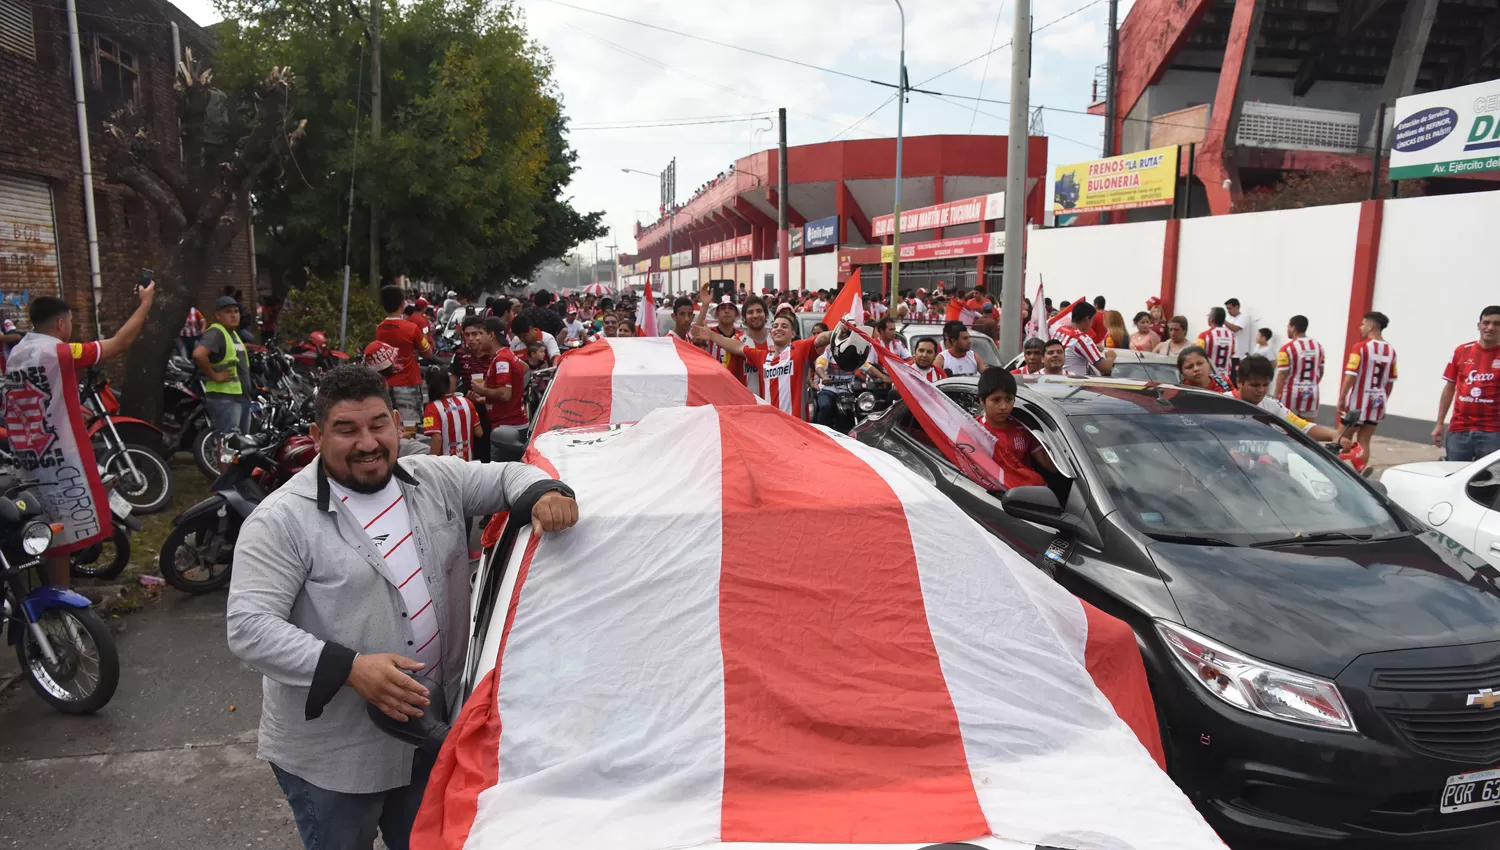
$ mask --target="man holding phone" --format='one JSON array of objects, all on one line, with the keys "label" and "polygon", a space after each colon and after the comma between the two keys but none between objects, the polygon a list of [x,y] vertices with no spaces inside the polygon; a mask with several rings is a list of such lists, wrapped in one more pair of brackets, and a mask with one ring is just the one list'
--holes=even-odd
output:
[{"label": "man holding phone", "polygon": [[221,438],[237,430],[243,433],[249,430],[249,406],[248,393],[250,374],[247,350],[238,332],[241,315],[240,305],[230,296],[220,296],[215,303],[214,321],[208,328],[193,351],[193,360],[204,376],[205,402],[217,433]]}]

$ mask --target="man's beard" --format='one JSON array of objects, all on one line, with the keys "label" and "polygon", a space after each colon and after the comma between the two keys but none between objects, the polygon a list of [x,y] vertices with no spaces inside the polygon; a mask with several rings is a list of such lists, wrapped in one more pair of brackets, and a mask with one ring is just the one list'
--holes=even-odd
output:
[{"label": "man's beard", "polygon": [[358,460],[368,459],[374,457],[389,459],[389,454],[383,447],[379,452],[351,455],[346,458],[346,468],[348,472],[346,476],[332,474],[325,465],[325,472],[339,485],[352,492],[364,495],[371,495],[379,492],[387,486],[393,476],[395,467],[394,463],[390,463],[385,472],[378,481],[372,482],[362,481],[356,478],[353,473],[354,463]]}]

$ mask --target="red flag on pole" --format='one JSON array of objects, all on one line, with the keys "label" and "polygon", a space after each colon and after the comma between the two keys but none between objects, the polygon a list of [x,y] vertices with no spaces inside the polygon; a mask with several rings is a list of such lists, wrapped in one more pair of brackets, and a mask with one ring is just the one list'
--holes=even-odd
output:
[{"label": "red flag on pole", "polygon": [[859,271],[855,271],[832,302],[823,319],[823,324],[831,329],[841,320],[849,318],[853,324],[864,324],[865,319]]},{"label": "red flag on pole", "polygon": [[654,337],[658,336],[656,321],[656,312],[651,282],[648,277],[642,298],[637,307],[636,324],[641,336]]},{"label": "red flag on pole", "polygon": [[915,367],[895,355],[859,328],[855,327],[851,330],[867,341],[877,353],[881,368],[890,376],[895,386],[928,436],[950,461],[971,480],[990,491],[1005,488],[1004,473],[994,458],[995,438],[982,424],[919,373]]}]

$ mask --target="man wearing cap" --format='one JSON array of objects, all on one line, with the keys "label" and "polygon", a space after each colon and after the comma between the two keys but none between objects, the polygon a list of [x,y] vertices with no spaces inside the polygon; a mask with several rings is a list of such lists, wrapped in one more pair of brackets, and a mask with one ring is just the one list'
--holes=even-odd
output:
[{"label": "man wearing cap", "polygon": [[587,341],[584,331],[584,325],[579,319],[579,312],[577,306],[571,305],[567,308],[566,319],[564,325],[565,335],[562,341],[577,340],[581,343]]},{"label": "man wearing cap", "polygon": [[974,332],[983,334],[989,337],[998,344],[999,340],[999,327],[997,314],[993,303],[985,300],[979,308],[979,314],[975,319],[971,327]]},{"label": "man wearing cap", "polygon": [[[712,284],[704,284],[700,289],[701,310],[696,323],[705,324],[711,305],[717,324],[713,330],[725,337],[744,340],[743,332],[734,327],[739,315],[739,308],[728,294],[724,295],[717,304],[713,304],[712,291]],[[744,357],[733,355],[710,340],[706,345],[706,349],[710,355],[721,362],[742,384],[745,380]]]},{"label": "man wearing cap", "polygon": [[222,437],[235,431],[246,432],[250,429],[248,392],[250,377],[248,354],[239,333],[241,307],[232,296],[221,296],[215,301],[214,320],[193,350],[193,360],[204,376],[205,402],[217,434]]}]

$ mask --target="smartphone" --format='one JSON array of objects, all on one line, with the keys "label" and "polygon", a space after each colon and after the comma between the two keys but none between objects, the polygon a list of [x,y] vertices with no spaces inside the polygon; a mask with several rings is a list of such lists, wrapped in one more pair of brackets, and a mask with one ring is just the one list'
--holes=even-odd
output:
[{"label": "smartphone", "polygon": [[138,273],[138,280],[135,286],[135,292],[139,294],[140,289],[149,284],[154,280],[154,271],[148,268],[141,268]]},{"label": "smartphone", "polygon": [[710,283],[712,287],[712,296],[714,303],[720,302],[725,295],[734,295],[736,283],[733,279],[712,279]]}]

